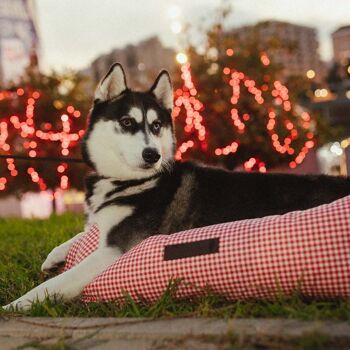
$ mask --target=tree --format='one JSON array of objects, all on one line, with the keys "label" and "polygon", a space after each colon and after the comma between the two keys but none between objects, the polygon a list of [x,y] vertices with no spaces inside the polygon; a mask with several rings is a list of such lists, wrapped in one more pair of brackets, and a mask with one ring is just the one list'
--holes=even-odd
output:
[{"label": "tree", "polygon": [[[269,48],[262,49],[262,43],[254,33],[243,41],[224,31],[222,25],[223,17],[207,31],[205,38],[205,50],[199,50],[194,46],[188,45],[187,50],[188,62],[181,66],[181,76],[177,80],[178,87],[175,92],[175,108],[174,113],[179,145],[177,159],[193,158],[214,164],[221,164],[230,169],[241,167],[248,171],[257,170],[264,172],[268,168],[284,163],[293,168],[302,162],[309,150],[315,146],[316,121],[298,105],[296,100],[301,91],[290,91],[279,79],[282,66],[274,64],[266,52]],[[274,43],[272,49],[279,46]]]},{"label": "tree", "polygon": [[84,133],[86,117],[90,103],[90,98],[83,92],[83,78],[74,72],[43,74],[29,68],[21,82],[17,85],[0,93],[0,155],[17,155],[28,156],[33,159],[28,160],[0,159],[0,195],[12,193],[19,195],[27,191],[39,191],[50,189],[54,191],[58,188],[64,189],[71,187],[79,189],[83,187],[82,175],[86,170],[83,164],[74,164],[63,161],[53,162],[35,160],[38,157],[63,158],[67,157],[80,158],[79,142]]}]

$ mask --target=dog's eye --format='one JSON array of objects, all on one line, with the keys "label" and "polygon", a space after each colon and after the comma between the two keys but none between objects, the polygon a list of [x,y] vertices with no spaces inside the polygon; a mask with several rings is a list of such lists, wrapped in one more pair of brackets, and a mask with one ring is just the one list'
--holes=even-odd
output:
[{"label": "dog's eye", "polygon": [[162,125],[160,121],[158,120],[157,120],[152,123],[152,127],[153,131],[157,132],[158,131],[159,131]]},{"label": "dog's eye", "polygon": [[120,120],[120,124],[124,127],[129,128],[133,125],[133,121],[132,118],[126,117],[125,117]]}]

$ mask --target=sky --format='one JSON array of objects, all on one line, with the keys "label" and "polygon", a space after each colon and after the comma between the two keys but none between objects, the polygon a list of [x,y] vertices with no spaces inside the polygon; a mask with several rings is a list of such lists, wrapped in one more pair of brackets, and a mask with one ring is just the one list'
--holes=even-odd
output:
[{"label": "sky", "polygon": [[[41,42],[41,49],[42,67],[46,70],[52,69],[61,70],[65,68],[82,69],[86,68],[96,57],[113,49],[122,47],[129,43],[134,43],[157,34],[165,46],[176,47],[177,37],[171,30],[172,21],[168,12],[175,4],[180,10],[178,21],[199,23],[204,16],[211,17],[222,0],[72,0],[37,0],[38,19]],[[315,27],[319,31],[320,53],[322,59],[329,61],[332,57],[331,33],[340,26],[350,24],[350,0],[232,0],[233,12],[228,20],[227,27],[236,27],[269,19],[282,20]]]}]

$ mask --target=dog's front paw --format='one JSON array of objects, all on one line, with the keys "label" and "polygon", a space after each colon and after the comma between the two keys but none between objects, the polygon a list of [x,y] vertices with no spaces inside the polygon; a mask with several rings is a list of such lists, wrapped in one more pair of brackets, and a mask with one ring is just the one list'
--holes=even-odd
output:
[{"label": "dog's front paw", "polygon": [[29,300],[25,300],[21,298],[20,298],[2,307],[5,311],[26,311],[30,309],[32,305],[32,302]]},{"label": "dog's front paw", "polygon": [[41,267],[41,271],[47,273],[56,270],[64,264],[67,253],[66,250],[60,249],[60,247],[55,247],[49,254],[44,262]]}]

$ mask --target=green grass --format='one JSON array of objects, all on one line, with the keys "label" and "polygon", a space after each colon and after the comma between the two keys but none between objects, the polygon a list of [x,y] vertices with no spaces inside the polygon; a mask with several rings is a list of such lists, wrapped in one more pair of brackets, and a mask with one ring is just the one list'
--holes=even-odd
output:
[{"label": "green grass", "polygon": [[[236,318],[251,317],[278,317],[310,320],[333,319],[350,321],[350,300],[324,301],[306,301],[297,296],[290,298],[279,297],[273,301],[229,302],[208,293],[207,295],[194,300],[175,300],[174,295],[176,284],[172,284],[164,293],[161,299],[153,305],[139,304],[134,303],[132,299],[126,296],[126,301],[122,306],[114,303],[96,303],[84,304],[78,301],[66,302],[45,300],[45,302],[33,304],[32,309],[25,313],[14,312],[10,313],[0,310],[0,315],[17,315],[63,317],[73,316],[88,317],[162,317],[183,316]],[[40,267],[49,252],[56,246],[82,230],[83,224],[82,216],[68,214],[61,216],[54,216],[47,220],[0,219],[0,305],[4,305],[15,299],[45,280],[48,277],[40,272]]]}]

